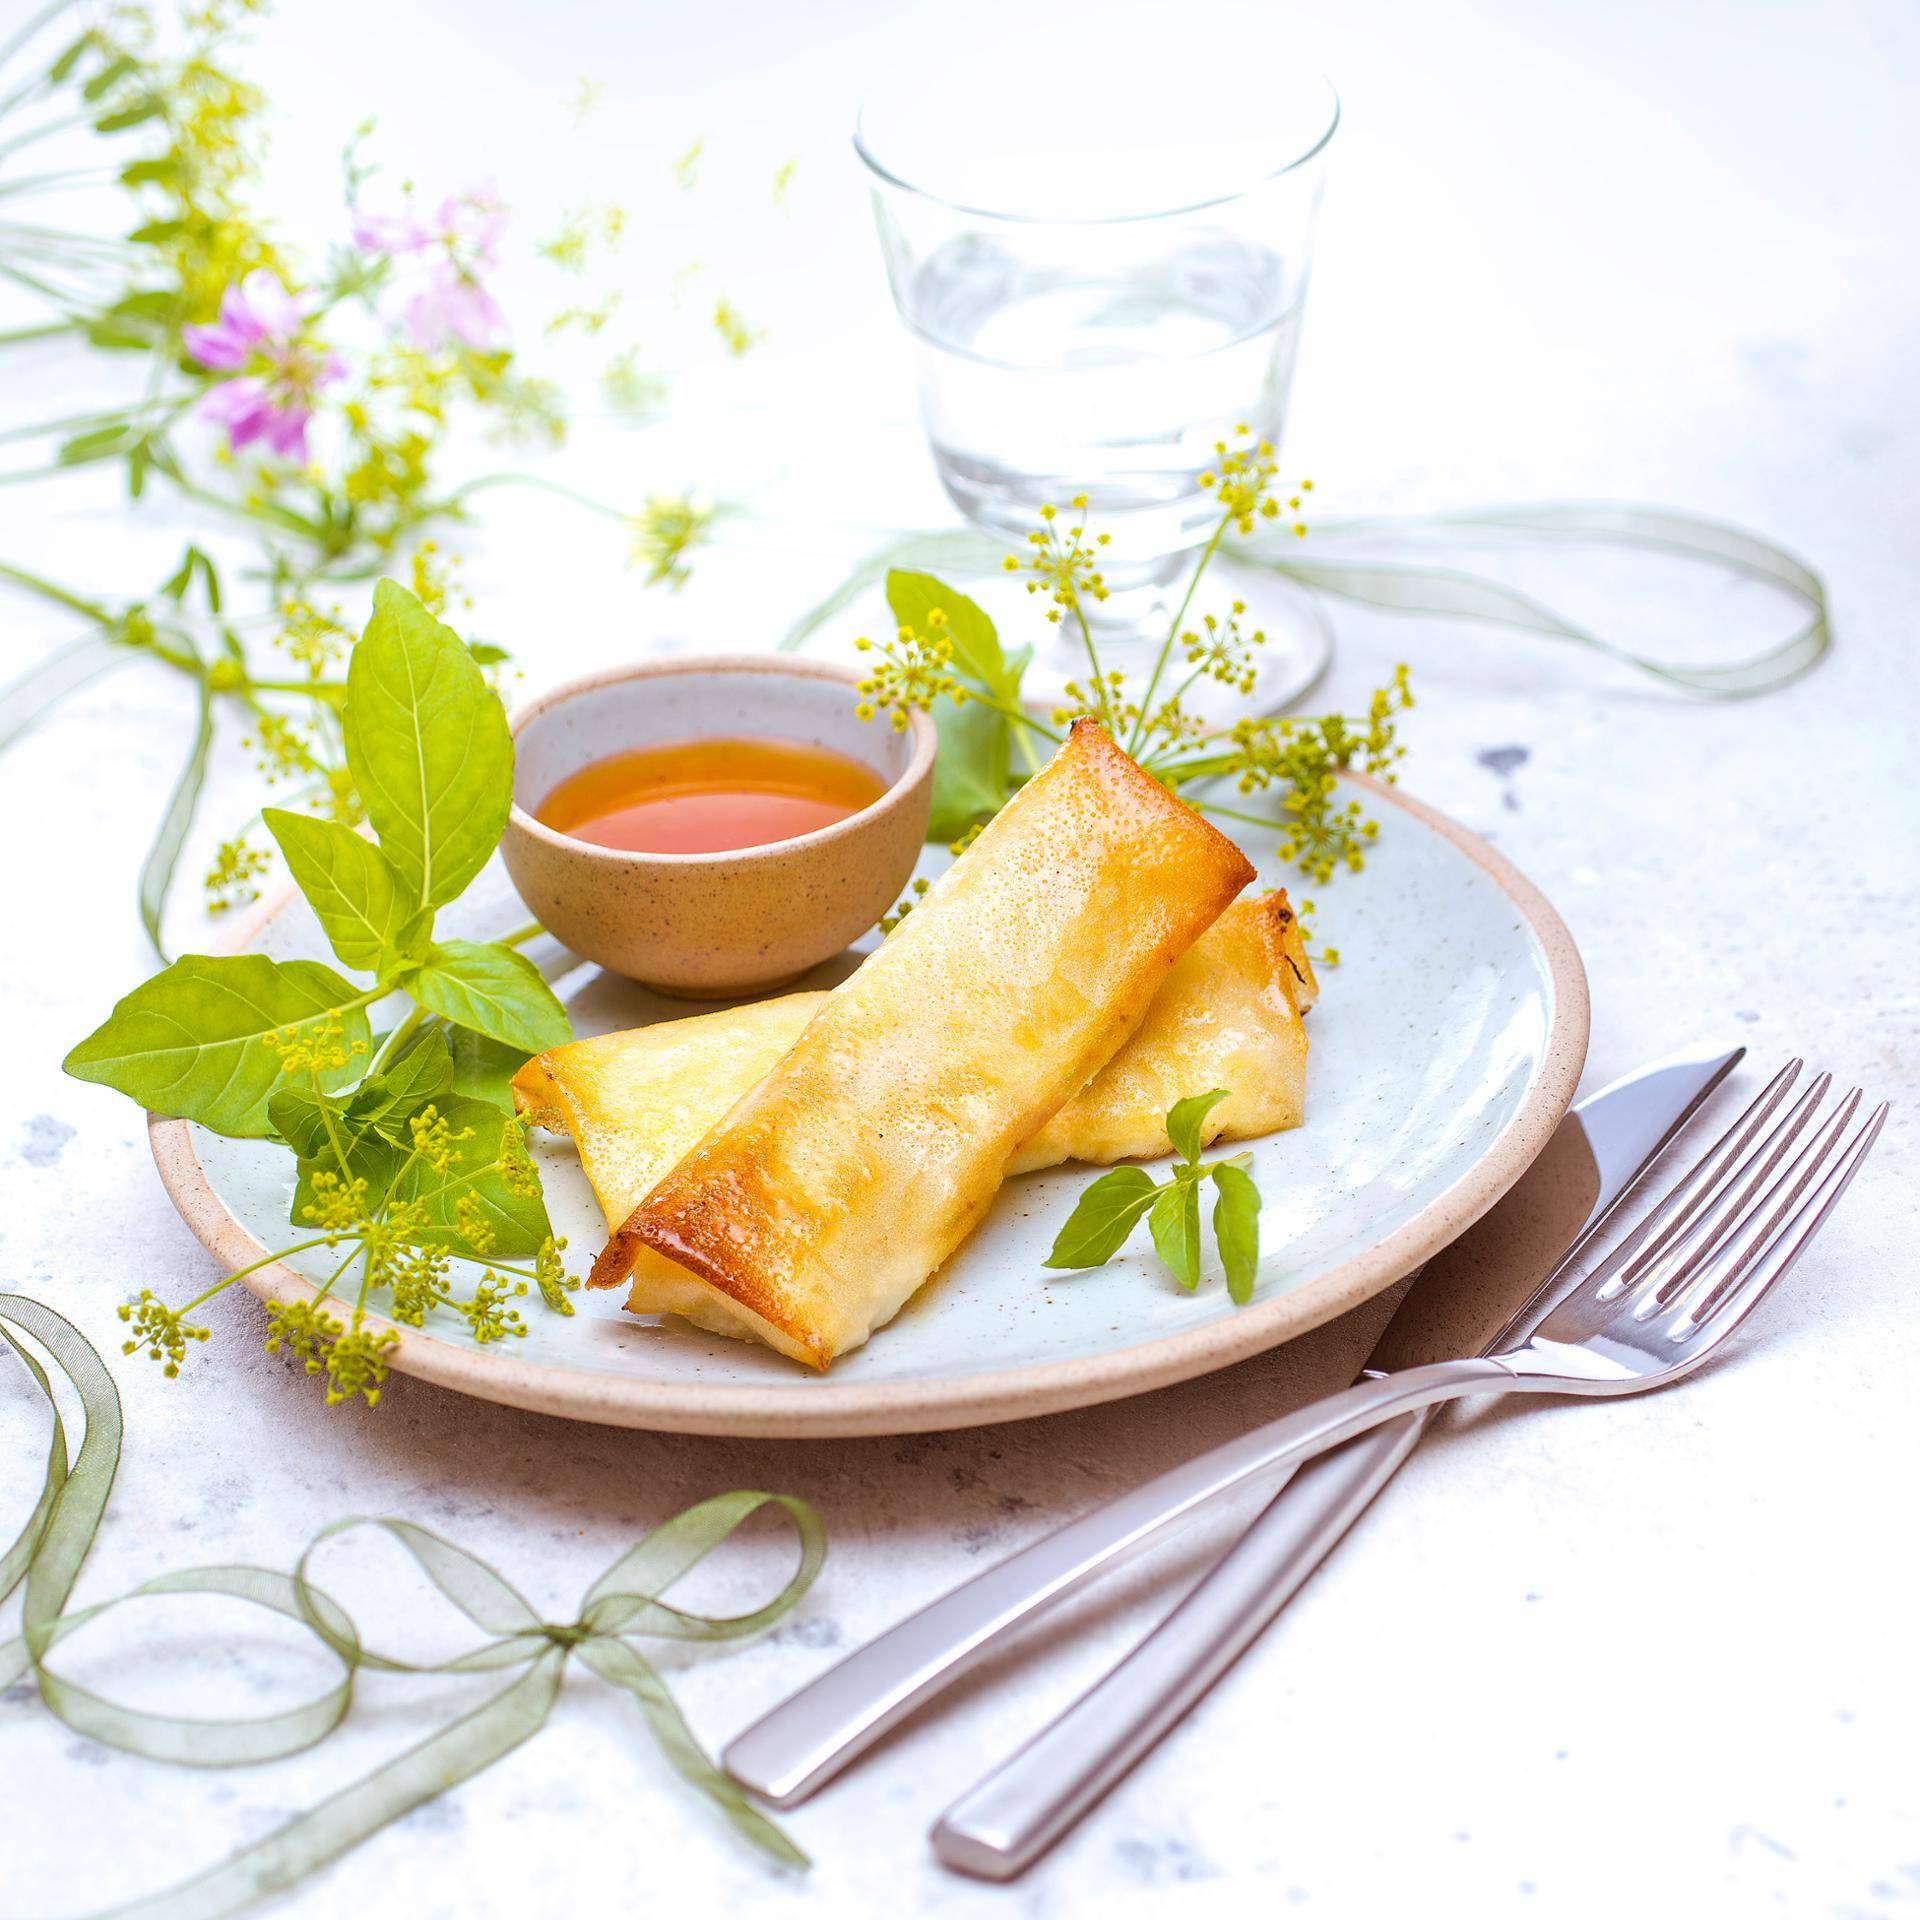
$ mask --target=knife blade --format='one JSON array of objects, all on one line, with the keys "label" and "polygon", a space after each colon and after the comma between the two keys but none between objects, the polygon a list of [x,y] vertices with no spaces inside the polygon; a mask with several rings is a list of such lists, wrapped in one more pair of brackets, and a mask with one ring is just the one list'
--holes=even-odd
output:
[{"label": "knife blade", "polygon": [[[950,1867],[998,1881],[1015,1877],[1068,1832],[1166,1733],[1251,1644],[1330,1552],[1417,1445],[1431,1415],[1423,1412],[1394,1421],[1308,1463],[1284,1485],[1242,1539],[1139,1646],[1042,1732],[955,1802],[932,1829],[934,1851]],[[1538,1158],[1502,1201],[1416,1275],[1369,1357],[1366,1373],[1386,1372],[1476,1352],[1491,1353],[1511,1344],[1554,1305],[1576,1260],[1653,1162],[1745,1053],[1740,1047],[1723,1053],[1684,1052],[1656,1061],[1602,1088],[1570,1109]]]}]

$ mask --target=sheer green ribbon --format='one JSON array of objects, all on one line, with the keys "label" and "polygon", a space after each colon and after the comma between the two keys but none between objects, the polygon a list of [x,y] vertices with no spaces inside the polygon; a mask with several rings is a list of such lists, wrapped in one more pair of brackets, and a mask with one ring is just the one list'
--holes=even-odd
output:
[{"label": "sheer green ribbon", "polygon": [[[804,1866],[808,1859],[701,1749],[657,1672],[632,1643],[643,1636],[691,1641],[733,1640],[763,1630],[791,1609],[818,1576],[826,1551],[824,1528],[812,1507],[793,1497],[746,1491],[718,1495],[680,1513],[630,1548],[588,1588],[576,1618],[563,1624],[546,1623],[508,1582],[475,1556],[413,1523],[394,1518],[342,1519],[317,1533],[290,1575],[250,1566],[214,1566],[159,1576],[112,1600],[67,1612],[67,1602],[106,1508],[119,1459],[123,1423],[118,1391],[97,1351],[68,1320],[25,1295],[0,1294],[0,1336],[21,1360],[51,1408],[51,1430],[41,1491],[24,1528],[0,1558],[0,1600],[24,1582],[22,1632],[0,1647],[0,1691],[30,1671],[46,1707],[83,1737],[150,1758],[207,1767],[281,1759],[323,1740],[347,1713],[359,1670],[414,1674],[505,1673],[513,1676],[479,1706],[228,1860],[162,1892],[108,1909],[98,1920],[219,1920],[286,1888],[404,1814],[483,1770],[537,1733],[548,1717],[571,1657],[631,1695],[672,1765],[718,1803],[737,1827],[783,1862]],[[339,1660],[341,1675],[327,1691],[293,1708],[267,1716],[221,1719],[166,1715],[126,1707],[65,1678],[47,1663],[57,1644],[111,1608],[139,1598],[214,1594],[250,1603],[306,1626]],[[446,1661],[411,1662],[367,1646],[350,1614],[309,1577],[313,1554],[336,1534],[378,1528],[407,1551],[438,1592],[489,1637]],[[662,1595],[750,1518],[770,1505],[785,1512],[798,1534],[799,1565],[772,1599],[744,1614],[712,1616],[673,1606]],[[53,1382],[28,1341],[35,1343],[77,1395],[86,1420],[79,1447],[73,1450]]]},{"label": "sheer green ribbon", "polygon": [[[1534,506],[1502,506],[1451,514],[1342,520],[1316,524],[1317,540],[1444,533],[1513,535],[1663,550],[1721,566],[1742,578],[1765,581],[1801,603],[1802,619],[1789,636],[1740,660],[1721,664],[1666,660],[1591,630],[1498,580],[1450,567],[1409,562],[1317,556],[1267,534],[1234,543],[1229,556],[1334,597],[1402,613],[1469,618],[1582,645],[1643,673],[1693,692],[1720,698],[1747,697],[1779,689],[1809,672],[1831,645],[1825,585],[1818,574],[1788,551],[1734,526],[1674,511],[1613,503],[1560,503]],[[780,641],[781,650],[794,650],[861,595],[882,583],[889,568],[948,569],[963,579],[999,568],[1005,547],[976,532],[909,534],[866,557],[840,586],[797,620]]]}]

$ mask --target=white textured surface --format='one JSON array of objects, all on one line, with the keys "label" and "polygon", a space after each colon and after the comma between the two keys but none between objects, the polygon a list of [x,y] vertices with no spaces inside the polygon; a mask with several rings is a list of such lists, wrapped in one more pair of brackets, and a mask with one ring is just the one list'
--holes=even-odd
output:
[{"label": "white textured surface", "polygon": [[[1919,1435],[1912,1098],[1917,1089],[1912,521],[1920,501],[1909,253],[1914,16],[1899,5],[1548,9],[1356,6],[1317,24],[1346,97],[1290,448],[1330,513],[1564,496],[1660,499],[1782,536],[1828,573],[1840,646],[1818,676],[1779,699],[1692,705],[1542,643],[1340,612],[1335,692],[1356,698],[1403,654],[1420,674],[1409,785],[1499,841],[1573,925],[1595,988],[1590,1084],[1696,1037],[1744,1038],[1764,1063],[1797,1049],[1906,1100],[1853,1198],[1736,1359],[1667,1397],[1452,1420],[1264,1644],[1080,1834],[1014,1891],[943,1876],[921,1838],[946,1799],[1103,1667],[1194,1571],[1202,1538],[1100,1591],[791,1822],[819,1863],[808,1881],[764,1868],[677,1786],[624,1706],[582,1678],[536,1744],[314,1882],[282,1910],[478,1920],[547,1913],[1132,1913],[1905,1915],[1920,1905],[1911,1475]],[[129,1369],[129,1454],[84,1597],[190,1561],[289,1562],[313,1528],[348,1512],[405,1512],[474,1545],[558,1616],[633,1533],[701,1493],[752,1482],[805,1492],[827,1515],[835,1554],[814,1599],[768,1642],[687,1666],[679,1688],[697,1728],[716,1743],[834,1654],[990,1556],[1353,1365],[1371,1335],[1360,1325],[1153,1400],[969,1436],[762,1447],[571,1428],[400,1384],[375,1419],[340,1418],[259,1352],[253,1303],[228,1296],[191,1381]],[[717,234],[641,232],[652,271],[699,251],[774,336],[756,357],[691,378],[657,439],[584,438],[568,473],[632,496],[691,477],[762,486],[768,505],[908,522],[938,510],[904,416],[907,379],[840,136],[863,9],[592,9],[367,5],[292,10],[263,44],[290,204],[326,205],[338,134],[377,108],[394,168],[432,187],[488,171],[526,202],[641,192],[698,132],[745,202],[796,148],[804,191],[756,265]],[[10,908],[0,919],[15,1094],[0,1130],[0,1272],[111,1341],[113,1302],[144,1283],[177,1295],[213,1275],[160,1193],[131,1107],[57,1075],[58,1056],[147,965],[131,910],[133,877],[188,714],[180,687],[129,673],[84,697],[0,764]],[[8,1911],[70,1914],[163,1883],[418,1738],[451,1688],[373,1679],[349,1729],[313,1757],[228,1777],[174,1772],[84,1746],[29,1704],[0,1708]],[[678,602],[646,596],[605,530],[544,504],[492,510],[470,574],[481,618],[543,683],[672,632],[712,647],[753,644],[834,573],[831,561],[717,555]],[[0,547],[107,590],[152,578],[172,530],[140,534],[85,479],[9,501]],[[143,1679],[134,1697],[219,1710],[322,1681],[321,1664],[225,1619],[198,1692]],[[1778,614],[1743,594],[1665,605],[1660,574],[1633,613],[1669,638]],[[69,1669],[105,1681],[114,1647],[164,1647],[189,1616],[167,1602],[74,1645]],[[1223,50],[1222,112],[1256,105],[1258,66],[1229,15],[1207,14]],[[0,1458],[38,1449],[38,1415],[12,1378],[0,1384]],[[10,601],[0,671],[25,665],[62,629]],[[575,139],[556,105],[583,70],[608,82],[601,120]],[[1557,582],[1572,608],[1595,611],[1646,583],[1640,573]],[[340,1578],[373,1629],[412,1590]],[[209,822],[250,805],[237,753],[220,765]],[[896,25],[934,50],[974,11]]]}]

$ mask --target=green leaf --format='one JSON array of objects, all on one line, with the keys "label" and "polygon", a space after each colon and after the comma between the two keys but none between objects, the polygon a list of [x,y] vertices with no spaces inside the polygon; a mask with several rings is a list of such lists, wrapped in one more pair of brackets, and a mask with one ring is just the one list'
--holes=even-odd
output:
[{"label": "green leaf", "polygon": [[1093,1182],[1082,1194],[1057,1237],[1044,1265],[1055,1268],[1088,1268],[1102,1265],[1119,1250],[1149,1206],[1155,1205],[1156,1184],[1137,1166],[1119,1166]]},{"label": "green leaf", "polygon": [[506,1045],[522,1049],[522,1059],[573,1038],[567,1015],[533,963],[515,949],[499,945],[451,941],[433,945],[420,971],[407,982],[408,991],[425,1008]]},{"label": "green leaf", "polygon": [[1218,1190],[1212,1220],[1215,1241],[1225,1270],[1229,1294],[1237,1306],[1250,1301],[1257,1275],[1261,1202],[1257,1186],[1245,1168],[1231,1161],[1221,1161],[1207,1169]]},{"label": "green leaf", "polygon": [[1202,1136],[1203,1122],[1212,1109],[1229,1096],[1228,1089],[1216,1089],[1207,1093],[1188,1097],[1176,1103],[1166,1115],[1168,1136],[1176,1152],[1187,1162],[1197,1161],[1203,1145]]},{"label": "green leaf", "polygon": [[345,1101],[330,1100],[332,1126],[312,1086],[296,1083],[274,1094],[268,1106],[273,1130],[292,1147],[299,1162],[290,1218],[297,1229],[312,1226],[305,1211],[313,1199],[313,1176],[321,1171],[343,1171],[335,1137],[345,1148],[345,1176],[367,1181],[366,1205],[370,1210],[381,1204],[413,1145],[409,1121],[431,1103],[444,1110],[454,1074],[446,1039],[436,1030],[426,1033],[383,1073],[368,1080]]},{"label": "green leaf", "polygon": [[[420,1237],[471,1255],[489,1254],[507,1259],[534,1253],[553,1234],[537,1177],[518,1126],[509,1114],[485,1102],[455,1096],[433,1103],[456,1137],[449,1166],[441,1172],[414,1158],[393,1182],[388,1194],[393,1203],[419,1202],[428,1223]],[[493,1239],[484,1250],[469,1242],[465,1223],[475,1219],[492,1229]],[[502,1164],[520,1170],[515,1180],[502,1171]]]},{"label": "green leaf", "polygon": [[401,877],[410,907],[441,906],[458,895],[483,867],[500,839],[510,810],[513,754],[504,711],[469,653],[452,631],[431,617],[410,593],[385,579],[375,586],[375,611],[351,658],[343,720],[347,763],[383,850]]},{"label": "green leaf", "polygon": [[48,70],[48,79],[56,85],[65,81],[83,55],[94,43],[97,33],[89,28],[63,50]]},{"label": "green leaf", "polygon": [[1192,1292],[1198,1285],[1200,1254],[1200,1215],[1197,1181],[1178,1180],[1161,1190],[1149,1213],[1149,1227],[1157,1251],[1183,1289]]},{"label": "green leaf", "polygon": [[[117,83],[135,70],[136,63],[129,55],[121,54],[110,61],[91,76],[81,89],[82,98],[89,103],[97,102]],[[63,76],[56,73],[51,76],[57,80]]]},{"label": "green leaf", "polygon": [[358,971],[387,976],[398,961],[424,957],[424,937],[408,952],[403,938],[411,929],[413,903],[393,865],[376,845],[340,823],[276,808],[265,808],[261,816],[283,853],[290,873],[312,909],[340,962]]},{"label": "green leaf", "polygon": [[[940,741],[933,779],[933,803],[927,838],[948,843],[1000,809],[1010,794],[1011,721],[993,706],[973,700],[958,704],[942,699],[932,710]],[[1029,650],[1006,654],[989,617],[973,600],[930,574],[894,568],[886,574],[886,592],[895,621],[926,634],[934,610],[945,613],[945,633],[952,643],[955,674],[1002,702],[1017,701]]]},{"label": "green leaf", "polygon": [[[308,1212],[315,1199],[315,1177],[322,1173],[343,1174],[346,1179],[366,1182],[363,1204],[369,1213],[381,1205],[409,1150],[403,1125],[400,1142],[381,1132],[358,1113],[359,1096],[344,1105],[332,1103],[332,1127],[322,1102],[309,1085],[291,1085],[272,1095],[268,1111],[274,1130],[296,1154],[296,1181],[288,1216],[294,1228],[309,1232],[314,1224]],[[345,1150],[344,1162],[334,1146],[336,1134]]]},{"label": "green leaf", "polygon": [[355,1094],[348,1110],[355,1124],[368,1127],[399,1144],[408,1143],[407,1119],[424,1105],[442,1099],[455,1090],[453,1064],[445,1035],[436,1028],[428,1030],[382,1073],[369,1079]]},{"label": "green leaf", "polygon": [[999,810],[1008,797],[1012,723],[1002,713],[973,700],[959,706],[944,697],[936,702],[932,714],[939,740],[932,781],[932,804],[926,836],[929,842],[950,843]]},{"label": "green leaf", "polygon": [[164,911],[182,850],[193,825],[210,758],[214,732],[212,682],[204,676],[200,680],[196,731],[141,868],[138,886],[138,902],[141,919],[155,953],[164,964],[168,957],[163,936]]},{"label": "green leaf", "polygon": [[511,1047],[465,1027],[455,1027],[451,1033],[453,1092],[486,1101],[507,1111],[514,1111],[515,1104],[511,1080],[530,1056],[521,1048]]},{"label": "green leaf", "polygon": [[893,568],[886,576],[886,590],[889,606],[898,625],[909,625],[924,636],[932,631],[928,617],[937,610],[945,614],[944,632],[953,645],[953,668],[1001,697],[1014,690],[1018,677],[1010,678],[1010,666],[991,620],[974,600],[929,574]]},{"label": "green leaf", "polygon": [[[106,1023],[69,1053],[63,1068],[78,1079],[112,1086],[158,1114],[195,1120],[224,1135],[259,1138],[270,1131],[268,1103],[280,1079],[280,1060],[265,1036],[298,1033],[337,1020],[344,1048],[365,1047],[371,1037],[361,994],[321,963],[305,960],[278,962],[257,953],[219,957],[185,956],[119,1001]],[[330,1091],[350,1081],[362,1063],[353,1059],[321,1076]]]},{"label": "green leaf", "polygon": [[56,453],[57,464],[64,466],[87,464],[111,457],[118,452],[134,432],[130,422],[122,421],[74,436],[63,443]]},{"label": "green leaf", "polygon": [[455,1065],[445,1034],[433,1028],[416,1039],[389,1067],[367,1082],[367,1090],[377,1092],[384,1107],[407,1105],[416,1106],[456,1091]]},{"label": "green leaf", "polygon": [[139,125],[160,115],[164,109],[164,102],[156,94],[134,105],[108,114],[93,123],[95,132],[109,134]]},{"label": "green leaf", "polygon": [[134,161],[122,169],[117,176],[121,184],[128,186],[166,182],[178,177],[180,169],[178,160],[171,155]]}]

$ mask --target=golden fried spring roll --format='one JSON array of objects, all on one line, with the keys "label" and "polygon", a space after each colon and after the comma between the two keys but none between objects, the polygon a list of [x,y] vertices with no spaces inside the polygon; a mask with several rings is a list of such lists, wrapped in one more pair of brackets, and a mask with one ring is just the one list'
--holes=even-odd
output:
[{"label": "golden fried spring roll", "polygon": [[822,1368],[891,1318],[985,1214],[1013,1153],[1094,1076],[1137,1026],[1175,962],[1254,875],[1240,849],[1143,773],[1096,725],[1082,720],[1053,759],[1001,812],[888,941],[820,1009],[779,1063],[645,1196],[594,1265],[592,1284],[615,1285],[647,1252],[706,1285],[713,1305],[784,1354]]},{"label": "golden fried spring roll", "polygon": [[[1301,1016],[1318,991],[1285,891],[1232,904],[1177,962],[1133,1035],[1084,1089],[1015,1154],[1008,1172],[1029,1171],[1071,1160],[1101,1163],[1166,1154],[1165,1111],[1188,1094],[1225,1086],[1231,1093],[1204,1121],[1206,1141],[1247,1139],[1297,1126],[1304,1117],[1306,1036]],[[783,1056],[829,996],[812,991],[577,1041],[535,1056],[514,1077],[516,1101],[536,1124],[569,1133],[610,1230],[616,1230],[663,1175]],[[626,1308],[637,1315],[675,1311],[714,1331],[747,1336],[741,1321],[712,1305],[712,1290],[667,1261],[648,1259],[636,1265]]]},{"label": "golden fried spring roll", "polygon": [[1235,904],[1182,956],[1153,1000],[1139,1028],[1094,1079],[1013,1155],[1007,1172],[1019,1174],[1076,1159],[1101,1164],[1169,1152],[1164,1115],[1179,1099],[1223,1087],[1230,1093],[1203,1122],[1203,1141],[1250,1138],[1300,1125],[1304,1115],[1307,1039],[1301,1016],[1318,992],[1295,918],[1283,891]]}]

